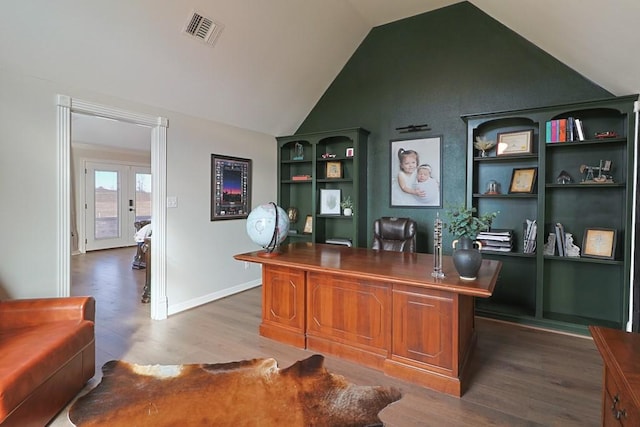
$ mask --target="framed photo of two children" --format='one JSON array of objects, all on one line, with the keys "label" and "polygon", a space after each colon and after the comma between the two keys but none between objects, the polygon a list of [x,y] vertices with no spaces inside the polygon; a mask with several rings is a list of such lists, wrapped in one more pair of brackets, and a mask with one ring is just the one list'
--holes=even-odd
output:
[{"label": "framed photo of two children", "polygon": [[390,146],[391,150],[390,157],[390,175],[391,179],[390,192],[391,207],[421,207],[438,208],[442,206],[441,168],[442,162],[442,135],[417,139],[392,140]]}]

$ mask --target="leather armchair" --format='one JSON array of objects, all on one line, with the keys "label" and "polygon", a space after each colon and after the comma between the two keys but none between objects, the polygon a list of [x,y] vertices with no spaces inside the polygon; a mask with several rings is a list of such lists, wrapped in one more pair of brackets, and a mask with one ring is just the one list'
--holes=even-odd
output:
[{"label": "leather armchair", "polygon": [[416,243],[417,225],[415,221],[410,218],[387,217],[383,217],[374,221],[374,231],[372,249],[377,250],[404,252],[416,252]]}]

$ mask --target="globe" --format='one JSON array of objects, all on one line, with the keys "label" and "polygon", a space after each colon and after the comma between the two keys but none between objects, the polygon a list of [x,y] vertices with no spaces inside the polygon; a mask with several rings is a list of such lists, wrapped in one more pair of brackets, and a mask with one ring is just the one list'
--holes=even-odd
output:
[{"label": "globe", "polygon": [[288,234],[290,223],[288,215],[286,211],[272,202],[258,206],[253,209],[248,216],[246,227],[248,235],[253,242],[265,249],[264,254],[275,255],[279,246],[286,238]]}]

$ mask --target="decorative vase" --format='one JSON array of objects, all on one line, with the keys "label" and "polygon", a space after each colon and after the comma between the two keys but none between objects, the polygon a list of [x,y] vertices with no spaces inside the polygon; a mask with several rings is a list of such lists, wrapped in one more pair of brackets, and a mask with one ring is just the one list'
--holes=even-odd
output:
[{"label": "decorative vase", "polygon": [[351,216],[352,214],[352,208],[344,208],[344,211],[343,212],[345,216]]},{"label": "decorative vase", "polygon": [[[453,241],[452,246],[454,250],[453,255],[453,259],[454,265],[461,279],[466,280],[475,280],[482,263],[482,258],[479,248],[480,250],[482,246],[479,241],[473,241],[467,237],[462,237],[459,239]],[[478,248],[474,247],[477,243]]]}]

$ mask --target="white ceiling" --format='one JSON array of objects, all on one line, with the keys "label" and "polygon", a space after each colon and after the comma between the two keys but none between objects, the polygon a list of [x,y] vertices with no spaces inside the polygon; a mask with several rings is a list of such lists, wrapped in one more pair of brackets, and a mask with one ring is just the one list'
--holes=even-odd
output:
[{"label": "white ceiling", "polygon": [[[74,0],[8,0],[0,2],[0,66],[41,78],[129,100],[272,135],[288,134],[295,131],[372,27],[452,4],[457,0],[188,0],[120,0],[98,1]],[[640,92],[640,32],[636,29],[640,15],[640,0],[470,0],[479,8],[588,78],[617,95]],[[181,33],[193,10],[222,23],[225,27],[213,48]]]}]

